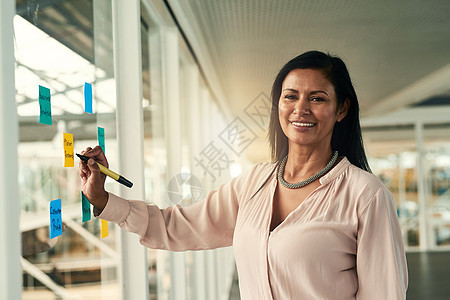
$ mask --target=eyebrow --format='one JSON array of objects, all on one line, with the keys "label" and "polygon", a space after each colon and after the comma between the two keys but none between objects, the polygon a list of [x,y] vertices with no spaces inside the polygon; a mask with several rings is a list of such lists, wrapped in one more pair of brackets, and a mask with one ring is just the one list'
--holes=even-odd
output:
[{"label": "eyebrow", "polygon": [[313,94],[322,93],[328,96],[328,93],[324,92],[326,91],[321,90],[317,90],[315,91],[311,91],[310,94]]},{"label": "eyebrow", "polygon": [[297,93],[299,92],[295,89],[291,88],[286,88],[282,90],[282,92],[287,91],[289,91]]},{"label": "eyebrow", "polygon": [[[322,93],[328,96],[329,96],[328,93],[324,92],[326,91],[320,90],[313,90],[315,91],[311,91],[310,94],[313,94]],[[286,88],[282,90],[282,92],[286,91],[295,92],[293,93],[297,93],[299,92],[295,89],[291,88]]]}]

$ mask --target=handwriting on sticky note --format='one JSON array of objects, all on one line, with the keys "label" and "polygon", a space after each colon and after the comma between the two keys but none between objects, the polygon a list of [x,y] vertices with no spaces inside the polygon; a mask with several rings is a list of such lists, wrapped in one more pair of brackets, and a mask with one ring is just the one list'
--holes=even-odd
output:
[{"label": "handwriting on sticky note", "polygon": [[47,88],[40,85],[39,86],[39,102],[40,108],[39,123],[48,125],[52,125],[51,103],[51,99],[50,90]]},{"label": "handwriting on sticky note", "polygon": [[84,194],[81,191],[82,205],[82,222],[85,222],[91,220],[91,208],[90,203]]},{"label": "handwriting on sticky note", "polygon": [[101,219],[101,237],[104,238],[108,236],[109,234],[108,221]]},{"label": "handwriting on sticky note", "polygon": [[89,113],[93,113],[92,104],[92,85],[86,82],[85,83],[84,89],[85,107],[85,112]]},{"label": "handwriting on sticky note", "polygon": [[105,151],[105,137],[104,128],[100,127],[98,127],[98,142],[103,151],[104,153]]},{"label": "handwriting on sticky note", "polygon": [[57,199],[50,202],[50,237],[51,239],[55,237],[60,236],[62,233],[62,220],[61,203],[61,199]]},{"label": "handwriting on sticky note", "polygon": [[63,133],[64,151],[64,158],[65,156],[64,163],[64,167],[74,167],[74,155],[73,138],[73,134],[67,133]]}]

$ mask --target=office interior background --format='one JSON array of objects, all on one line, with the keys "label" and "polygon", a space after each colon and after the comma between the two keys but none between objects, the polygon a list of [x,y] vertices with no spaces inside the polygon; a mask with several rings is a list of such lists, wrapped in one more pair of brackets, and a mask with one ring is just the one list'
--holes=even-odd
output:
[{"label": "office interior background", "polygon": [[[74,168],[63,168],[63,132],[73,133],[75,152],[97,144],[97,128],[105,129],[105,149],[111,169],[123,174],[136,184],[129,190],[108,179],[107,189],[126,197],[160,205],[190,205],[253,164],[270,160],[266,136],[270,104],[269,98],[272,81],[283,64],[300,53],[315,49],[339,55],[347,64],[359,97],[364,141],[372,170],[388,186],[395,198],[407,253],[410,281],[407,299],[448,299],[450,270],[450,2],[446,0],[421,1],[239,0],[216,1],[210,0],[2,0],[0,6],[1,38],[0,63],[1,122],[0,205],[0,299],[239,299],[232,248],[178,253],[146,249],[139,244],[137,237],[124,232],[114,224],[108,224],[109,236],[101,238],[99,219],[81,222],[80,183],[76,160]],[[51,89],[53,125],[39,125],[38,85]],[[49,239],[49,201],[62,198],[63,235]],[[92,114],[84,112],[83,88],[86,81],[93,85],[94,109]]]}]

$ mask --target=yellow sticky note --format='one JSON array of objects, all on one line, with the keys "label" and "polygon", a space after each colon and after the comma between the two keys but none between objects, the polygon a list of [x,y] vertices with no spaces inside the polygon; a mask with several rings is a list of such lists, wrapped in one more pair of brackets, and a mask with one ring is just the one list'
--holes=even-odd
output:
[{"label": "yellow sticky note", "polygon": [[64,147],[64,157],[65,155],[64,163],[64,167],[74,167],[74,155],[73,138],[73,134],[67,133],[63,133]]},{"label": "yellow sticky note", "polygon": [[109,235],[108,222],[108,221],[101,219],[101,237],[104,238],[108,236]]}]

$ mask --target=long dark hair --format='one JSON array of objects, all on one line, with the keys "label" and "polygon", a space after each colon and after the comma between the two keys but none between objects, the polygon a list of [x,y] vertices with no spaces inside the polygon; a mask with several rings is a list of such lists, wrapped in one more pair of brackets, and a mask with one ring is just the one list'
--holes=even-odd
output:
[{"label": "long dark hair", "polygon": [[333,151],[338,151],[340,155],[345,156],[353,164],[360,168],[369,172],[371,171],[366,158],[363,144],[359,119],[359,106],[357,96],[345,63],[338,57],[318,51],[309,51],[298,56],[289,61],[279,72],[274,81],[271,94],[272,104],[271,115],[268,136],[271,149],[271,157],[273,163],[278,163],[288,154],[288,140],[281,127],[278,112],[278,105],[281,94],[282,85],[285,78],[293,69],[315,69],[323,71],[327,79],[333,84],[337,98],[337,103],[338,107],[342,106],[348,98],[350,103],[347,114],[343,120],[335,123],[331,141],[331,146]]}]

